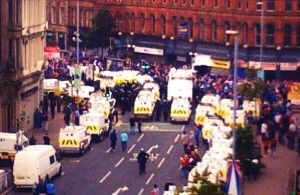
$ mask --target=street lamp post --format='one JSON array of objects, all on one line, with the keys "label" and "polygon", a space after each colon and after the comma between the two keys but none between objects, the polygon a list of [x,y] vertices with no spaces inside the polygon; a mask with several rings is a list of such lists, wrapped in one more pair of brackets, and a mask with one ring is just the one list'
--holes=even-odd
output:
[{"label": "street lamp post", "polygon": [[236,107],[237,101],[237,92],[236,88],[237,82],[237,64],[238,48],[239,36],[239,32],[234,30],[226,30],[226,34],[229,35],[231,35],[235,37],[234,44],[234,71],[233,90],[233,94],[234,96],[233,101],[234,106],[233,104],[233,154],[232,159],[235,159],[235,150],[236,132],[236,115],[237,105]]},{"label": "street lamp post", "polygon": [[79,37],[79,0],[77,0],[77,25],[76,40],[76,53],[77,51],[76,55],[76,59],[77,57],[76,62],[77,66],[79,66],[79,40],[80,42]]},{"label": "street lamp post", "polygon": [[[261,25],[260,26],[260,68],[263,68],[263,51],[264,35],[264,5],[266,5],[262,2],[257,2],[257,5],[261,6],[260,7],[261,16],[260,21]],[[264,81],[264,74],[263,70],[258,72],[259,76],[259,77],[263,79]]]}]

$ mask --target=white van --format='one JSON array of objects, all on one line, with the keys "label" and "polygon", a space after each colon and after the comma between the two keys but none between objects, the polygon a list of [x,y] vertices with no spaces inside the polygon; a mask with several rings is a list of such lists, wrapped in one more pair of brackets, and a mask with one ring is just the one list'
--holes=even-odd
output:
[{"label": "white van", "polygon": [[28,140],[28,139],[21,130],[16,133],[0,132],[0,161],[3,160],[13,160],[17,152],[23,149],[29,145]]},{"label": "white van", "polygon": [[61,159],[55,154],[57,154],[53,146],[49,145],[33,145],[27,147],[21,151],[16,154],[14,163],[13,168],[13,173],[14,183],[17,188],[31,188],[35,182],[39,182],[39,177],[46,182],[52,178],[57,175],[62,175],[62,166],[60,162],[57,162]]}]

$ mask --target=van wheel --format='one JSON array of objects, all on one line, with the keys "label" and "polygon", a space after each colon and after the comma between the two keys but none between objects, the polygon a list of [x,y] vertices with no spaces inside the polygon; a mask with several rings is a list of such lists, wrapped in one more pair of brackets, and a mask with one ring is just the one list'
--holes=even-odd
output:
[{"label": "van wheel", "polygon": [[58,176],[62,176],[62,166],[60,166],[58,174]]},{"label": "van wheel", "polygon": [[46,175],[45,182],[46,184],[49,183],[49,179],[50,181],[49,175]]}]

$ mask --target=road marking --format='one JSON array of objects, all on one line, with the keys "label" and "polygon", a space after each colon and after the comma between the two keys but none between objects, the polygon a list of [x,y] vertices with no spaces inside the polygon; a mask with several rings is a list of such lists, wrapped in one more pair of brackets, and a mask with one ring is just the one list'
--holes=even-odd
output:
[{"label": "road marking", "polygon": [[123,162],[125,158],[123,156],[115,165],[116,168]]},{"label": "road marking", "polygon": [[148,179],[145,184],[148,185],[149,185],[149,184],[153,178],[154,177],[154,173],[152,173]]},{"label": "road marking", "polygon": [[144,191],[144,188],[143,188],[139,191],[138,195],[142,195]]},{"label": "road marking", "polygon": [[62,172],[61,175],[63,176],[65,173],[66,172]]},{"label": "road marking", "polygon": [[164,162],[165,160],[165,158],[163,158],[158,165],[157,168],[160,168]]},{"label": "road marking", "polygon": [[178,134],[174,140],[175,144],[177,142],[180,136],[180,134]]},{"label": "road marking", "polygon": [[167,154],[171,154],[170,153],[174,146],[173,145],[172,143],[167,151]]},{"label": "road marking", "polygon": [[99,183],[103,183],[106,178],[111,174],[111,171],[109,171],[99,182]]},{"label": "road marking", "polygon": [[137,141],[137,142],[141,142],[140,141],[144,136],[144,134],[140,135]]},{"label": "road marking", "polygon": [[111,149],[110,147],[109,149],[107,149],[105,153],[107,154],[110,153]]},{"label": "road marking", "polygon": [[186,126],[187,125],[183,125],[181,129],[182,133],[183,132]]},{"label": "road marking", "polygon": [[127,152],[128,155],[134,148],[135,148],[136,144],[133,144],[129,149]]}]

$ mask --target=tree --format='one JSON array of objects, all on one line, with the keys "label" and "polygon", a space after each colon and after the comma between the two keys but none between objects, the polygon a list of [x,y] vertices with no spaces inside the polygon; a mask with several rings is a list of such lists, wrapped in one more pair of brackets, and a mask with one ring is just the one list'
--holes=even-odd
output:
[{"label": "tree", "polygon": [[88,32],[87,40],[88,46],[93,47],[101,47],[101,57],[103,57],[103,48],[110,46],[110,39],[113,33],[113,29],[115,28],[115,20],[111,13],[108,9],[108,6],[104,5],[103,5],[101,9],[97,11],[99,12],[92,18],[92,27],[89,33]]}]

